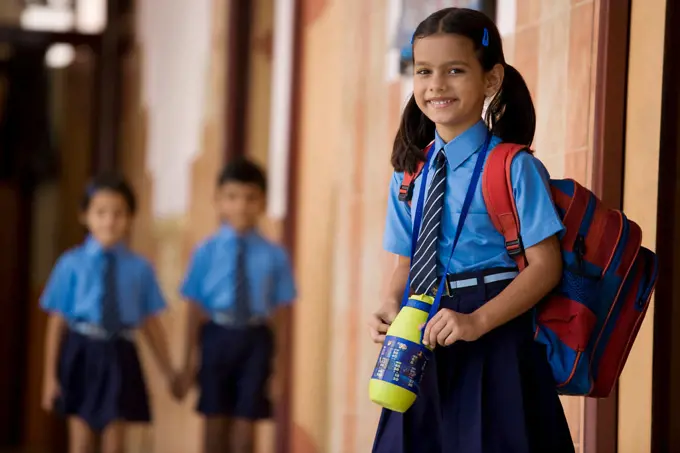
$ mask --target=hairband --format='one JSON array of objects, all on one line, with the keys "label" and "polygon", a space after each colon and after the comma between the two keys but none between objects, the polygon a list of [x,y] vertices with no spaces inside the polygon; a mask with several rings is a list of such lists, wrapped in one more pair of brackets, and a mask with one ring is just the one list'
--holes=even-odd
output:
[{"label": "hairband", "polygon": [[95,183],[89,183],[86,189],[86,194],[88,198],[91,198],[97,192],[98,188]]}]

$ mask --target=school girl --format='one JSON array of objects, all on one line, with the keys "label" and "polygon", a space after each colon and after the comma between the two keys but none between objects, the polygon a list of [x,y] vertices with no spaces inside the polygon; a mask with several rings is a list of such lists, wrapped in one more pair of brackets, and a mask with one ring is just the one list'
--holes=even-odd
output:
[{"label": "school girl", "polygon": [[150,415],[147,391],[134,340],[134,330],[141,330],[145,335],[169,386],[177,382],[171,367],[163,330],[158,316],[166,305],[152,268],[147,261],[127,248],[124,242],[129,230],[136,207],[135,197],[127,182],[115,175],[103,175],[94,179],[86,191],[82,204],[82,220],[89,231],[89,236],[82,244],[64,253],[55,265],[40,301],[42,307],[49,315],[47,326],[42,406],[47,411],[55,410],[68,418],[70,453],[95,452],[95,436],[101,434],[101,452],[106,453],[122,453],[125,422],[150,422]]},{"label": "school girl", "polygon": [[[551,200],[548,172],[530,153],[520,153],[511,164],[512,187],[522,227],[521,237],[529,265],[519,275],[511,257],[507,254],[503,236],[495,230],[484,204],[481,182],[473,183],[477,159],[485,159],[501,141],[530,145],[535,131],[535,112],[527,86],[517,70],[505,62],[500,35],[492,20],[479,11],[449,7],[433,14],[418,25],[413,37],[414,91],[405,109],[393,146],[392,162],[395,172],[391,181],[383,247],[398,256],[388,296],[369,322],[372,339],[381,343],[389,325],[398,312],[407,281],[414,294],[434,294],[442,278],[446,278],[440,309],[423,329],[423,342],[435,347],[432,361],[427,366],[416,403],[404,414],[383,410],[372,450],[377,453],[484,453],[573,452],[573,444],[543,347],[532,340],[532,309],[559,281],[561,273],[560,247],[557,236],[564,228]],[[415,179],[411,206],[397,197],[405,172],[414,172],[419,161],[426,161],[427,177]],[[411,255],[413,222],[422,211],[413,257]],[[434,139],[433,147],[428,159],[423,151]],[[463,206],[469,190],[471,202]]]}]

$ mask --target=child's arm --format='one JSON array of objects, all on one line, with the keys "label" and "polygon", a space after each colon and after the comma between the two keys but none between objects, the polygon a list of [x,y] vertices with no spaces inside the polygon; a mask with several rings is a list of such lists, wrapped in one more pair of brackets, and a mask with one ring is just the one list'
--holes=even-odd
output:
[{"label": "child's arm", "polygon": [[398,262],[393,272],[381,306],[371,317],[369,321],[369,329],[372,340],[377,343],[383,342],[388,328],[398,313],[401,302],[408,279],[410,267],[410,261],[409,257],[403,256],[398,256]]},{"label": "child's arm", "polygon": [[423,343],[433,345],[438,343],[442,345],[449,345],[459,340],[468,341],[474,341],[488,332],[502,325],[528,311],[552,290],[560,281],[562,270],[562,264],[559,241],[555,235],[525,250],[528,265],[500,294],[469,315],[457,313],[451,310],[445,309],[440,310],[425,327]]},{"label": "child's arm", "polygon": [[172,385],[175,379],[175,374],[171,364],[166,335],[160,319],[160,315],[153,315],[146,318],[141,327],[141,331],[147,340],[158,365],[162,373]]},{"label": "child's arm", "polygon": [[412,233],[412,223],[410,208],[407,204],[399,199],[399,193],[403,180],[404,174],[395,172],[392,177],[390,182],[386,221],[382,248],[398,257],[397,263],[385,292],[381,297],[381,306],[369,319],[369,332],[373,342],[382,343],[389,326],[397,316],[409,275]]},{"label": "child's arm", "polygon": [[43,388],[42,408],[47,411],[51,411],[56,397],[59,396],[60,391],[57,372],[58,366],[58,359],[64,332],[66,328],[66,323],[64,318],[60,315],[55,313],[50,315],[48,319],[45,341]]},{"label": "child's arm", "polygon": [[187,301],[187,314],[186,337],[184,344],[184,351],[183,368],[185,393],[193,381],[199,366],[199,356],[198,352],[200,329],[207,320],[207,316],[198,303],[191,301]]},{"label": "child's arm", "polygon": [[275,352],[273,360],[273,364],[271,388],[272,397],[278,401],[283,393],[287,384],[288,364],[284,359],[287,355],[282,352],[290,349],[290,333],[289,329],[291,316],[291,312],[286,305],[275,310],[271,318],[271,323],[274,336]]}]

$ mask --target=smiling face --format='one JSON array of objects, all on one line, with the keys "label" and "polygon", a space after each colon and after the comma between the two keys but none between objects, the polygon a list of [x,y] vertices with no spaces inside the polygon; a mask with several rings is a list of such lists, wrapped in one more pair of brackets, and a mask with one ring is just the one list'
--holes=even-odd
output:
[{"label": "smiling face", "polygon": [[122,240],[128,232],[132,221],[132,214],[126,200],[120,193],[106,189],[102,189],[93,194],[83,215],[83,221],[86,226],[94,238],[105,248],[113,246]]},{"label": "smiling face", "polygon": [[441,137],[447,142],[459,135],[480,120],[486,97],[493,96],[500,87],[502,80],[503,70],[501,65],[497,65],[489,72],[484,71],[478,59],[472,42],[469,38],[459,35],[442,33],[416,39],[414,43],[414,95],[418,106],[429,119],[434,122]]},{"label": "smiling face", "polygon": [[257,184],[234,181],[224,182],[217,190],[216,197],[217,210],[221,220],[227,223],[239,233],[245,232],[256,226],[259,219],[265,209],[265,193]]}]

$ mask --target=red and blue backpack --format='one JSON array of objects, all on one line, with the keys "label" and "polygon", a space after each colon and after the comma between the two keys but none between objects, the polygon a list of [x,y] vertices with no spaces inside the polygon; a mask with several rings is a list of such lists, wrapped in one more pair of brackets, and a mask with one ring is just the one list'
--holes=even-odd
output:
[{"label": "red and blue backpack", "polygon": [[[629,219],[619,210],[608,208],[590,191],[571,179],[555,179],[550,181],[553,201],[565,227],[560,236],[563,266],[562,278],[557,287],[535,307],[535,340],[545,346],[559,394],[604,397],[609,395],[622,370],[645,315],[658,275],[658,261],[655,254],[641,245],[642,233],[639,225]],[[522,271],[527,264],[521,239],[521,228],[512,190],[510,174],[512,160],[518,153],[527,149],[524,145],[501,143],[490,153],[482,175],[482,190],[486,206],[495,228],[504,236],[507,251]],[[420,172],[422,166],[414,173],[406,173],[400,189],[399,200],[410,203],[414,180]]]}]

